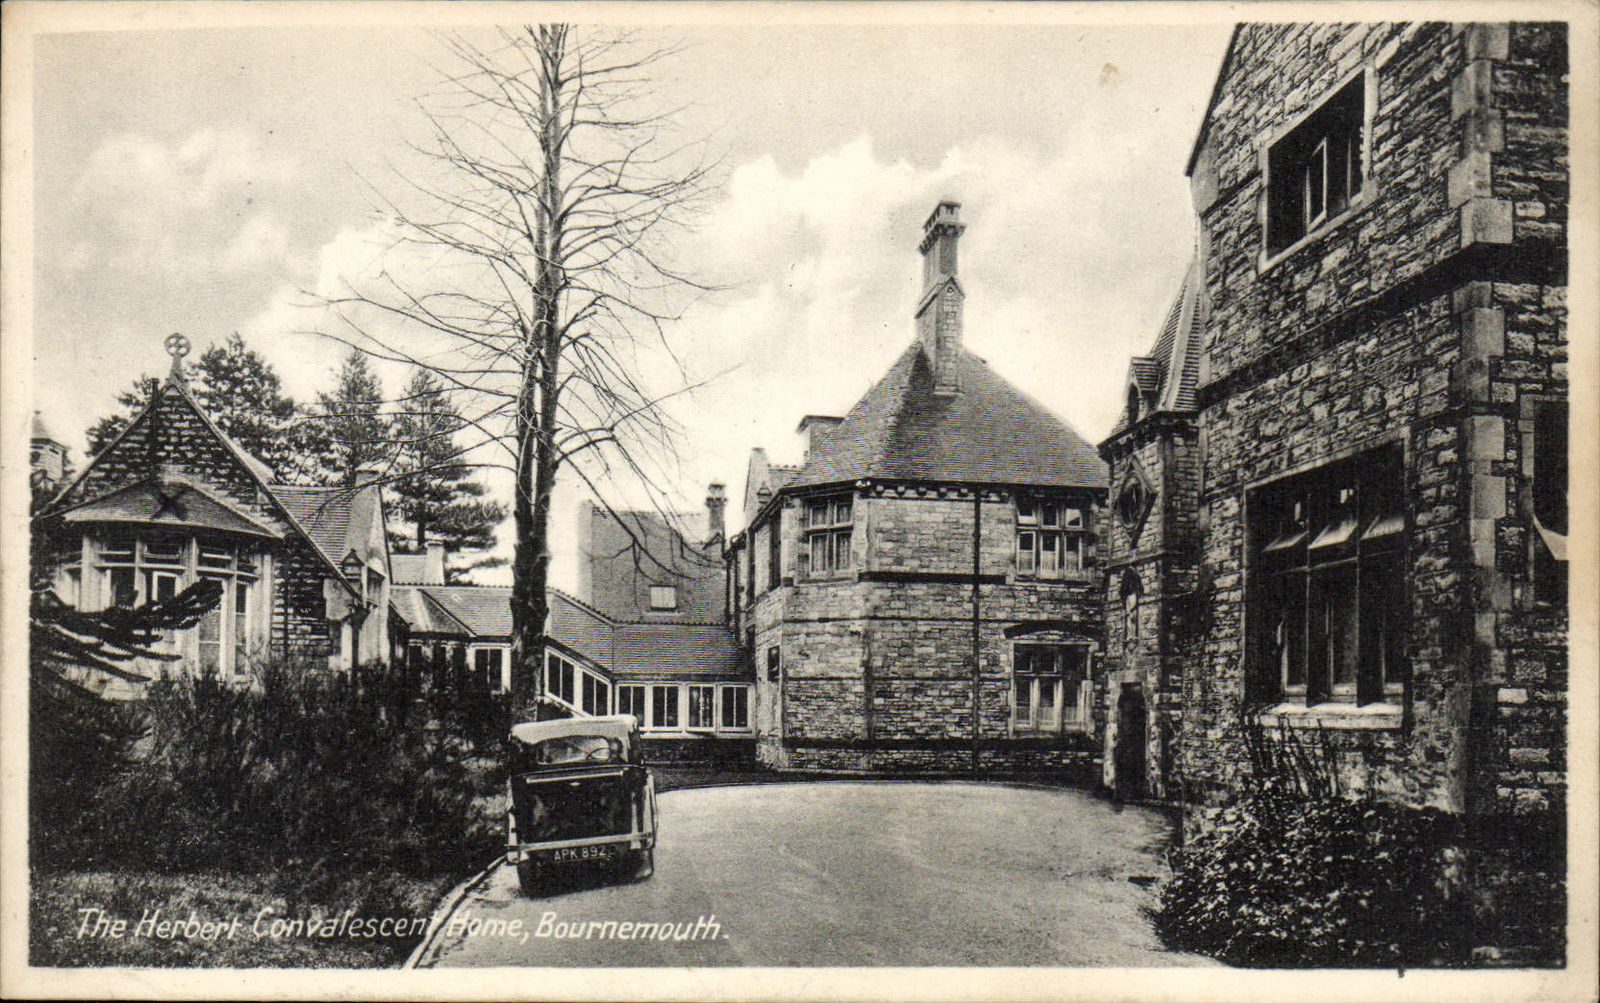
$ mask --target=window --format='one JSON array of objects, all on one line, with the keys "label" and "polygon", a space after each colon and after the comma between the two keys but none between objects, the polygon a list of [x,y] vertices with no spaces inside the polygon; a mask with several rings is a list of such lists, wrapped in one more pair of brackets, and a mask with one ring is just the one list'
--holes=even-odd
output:
[{"label": "window", "polygon": [[1017,731],[1058,731],[1064,728],[1083,728],[1088,720],[1088,673],[1089,645],[1082,643],[1065,644],[1017,644],[1013,650],[1013,728]]},{"label": "window", "polygon": [[646,686],[631,684],[618,684],[617,689],[617,704],[616,713],[621,714],[629,714],[635,717],[643,728],[646,721]]},{"label": "window", "polygon": [[505,660],[505,652],[502,648],[478,647],[473,651],[473,666],[477,679],[488,689],[493,692],[498,692],[503,689],[503,675]]},{"label": "window", "polygon": [[[160,642],[161,649],[191,658],[199,670],[225,676],[245,671],[253,646],[261,643],[253,623],[260,616],[254,601],[258,562],[249,545],[225,538],[162,534],[142,537],[114,529],[104,536],[90,539],[89,550],[94,556],[93,570],[86,580],[80,568],[68,572],[79,576],[74,603],[98,602],[98,608],[129,608],[173,598],[189,584],[198,580],[215,580],[222,586],[219,604],[204,613],[192,629],[170,634]],[[86,596],[85,584],[97,592]]]},{"label": "window", "polygon": [[776,682],[780,680],[781,666],[781,656],[779,646],[770,646],[767,651],[767,681]]},{"label": "window", "polygon": [[1279,253],[1349,207],[1365,183],[1364,123],[1366,78],[1359,74],[1303,121],[1271,146],[1266,156],[1267,253]]},{"label": "window", "polygon": [[711,685],[694,685],[688,687],[688,728],[694,730],[712,730],[716,722],[715,709],[716,687]]},{"label": "window", "polygon": [[1331,700],[1371,703],[1398,692],[1403,682],[1405,516],[1402,451],[1394,445],[1254,490],[1247,501],[1251,531],[1249,615],[1253,622],[1253,682],[1259,696],[1270,699],[1295,698],[1310,704]]},{"label": "window", "polygon": [[769,589],[778,587],[781,583],[781,509],[774,511],[773,517],[767,528],[768,557],[767,566],[767,585]]},{"label": "window", "polygon": [[723,730],[744,730],[749,728],[749,688],[741,685],[735,686],[724,686],[720,688],[721,705],[720,724]]},{"label": "window", "polygon": [[1136,541],[1154,498],[1139,474],[1131,474],[1115,499],[1114,509],[1119,520],[1127,531],[1131,540]]},{"label": "window", "polygon": [[546,691],[548,695],[571,707],[576,707],[575,696],[575,685],[576,667],[570,662],[550,651],[547,655],[547,670]]},{"label": "window", "polygon": [[678,609],[677,589],[672,586],[650,586],[649,591],[649,597],[650,609],[654,611],[670,611]]},{"label": "window", "polygon": [[1533,438],[1532,501],[1535,538],[1531,541],[1534,553],[1533,575],[1535,598],[1543,602],[1561,603],[1566,601],[1567,577],[1568,408],[1565,401],[1539,401],[1536,406]]},{"label": "window", "polygon": [[1135,649],[1140,638],[1139,608],[1142,589],[1137,575],[1131,571],[1124,573],[1122,581],[1122,597],[1124,636],[1126,646],[1130,649]]},{"label": "window", "polygon": [[1020,576],[1048,578],[1079,575],[1083,569],[1085,523],[1082,509],[1051,500],[1044,500],[1025,495],[1017,497],[1015,510],[1016,526],[1016,565]]},{"label": "window", "polygon": [[847,570],[852,566],[851,545],[853,531],[852,522],[853,495],[838,495],[811,499],[805,503],[806,525],[805,537],[809,573],[815,575]]},{"label": "window", "polygon": [[585,714],[597,716],[608,713],[610,699],[610,684],[604,680],[584,671],[581,681],[581,708]]},{"label": "window", "polygon": [[679,727],[679,706],[678,687],[674,685],[657,685],[651,687],[651,708],[650,727],[657,729],[674,729]]}]

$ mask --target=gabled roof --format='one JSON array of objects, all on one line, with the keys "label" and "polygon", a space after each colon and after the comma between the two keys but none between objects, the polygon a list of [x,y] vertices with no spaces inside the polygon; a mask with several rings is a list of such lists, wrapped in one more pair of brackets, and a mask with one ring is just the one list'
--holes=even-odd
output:
[{"label": "gabled roof", "polygon": [[309,541],[332,573],[329,577],[339,582],[346,591],[355,594],[356,590],[343,576],[337,559],[330,557],[300,522],[290,505],[285,503],[283,492],[290,490],[288,486],[271,484],[272,472],[266,464],[246,451],[222,430],[195,398],[182,376],[181,368],[175,367],[173,373],[155,389],[146,405],[123,429],[113,441],[88,460],[81,471],[55,496],[45,514],[58,514],[64,509],[56,508],[90,478],[104,458],[115,453],[137,428],[146,423],[169,394],[175,394],[191,411],[226,452],[248,475],[257,489],[282,511],[289,526]]},{"label": "gabled roof", "polygon": [[59,514],[68,522],[123,523],[162,526],[189,529],[207,529],[281,539],[281,533],[200,486],[179,478],[148,478],[63,510]]},{"label": "gabled roof", "polygon": [[931,369],[921,348],[914,342],[836,427],[814,445],[812,454],[787,486],[798,487],[872,479],[1099,488],[1107,484],[1106,468],[1094,448],[1058,417],[995,373],[982,359],[962,349],[956,361],[959,394],[935,394]]},{"label": "gabled roof", "polygon": [[[1202,262],[1196,257],[1186,271],[1179,291],[1167,313],[1149,354],[1130,359],[1127,383],[1138,387],[1145,400],[1141,415],[1162,412],[1188,413],[1195,411],[1199,371],[1206,318],[1205,280]],[[1116,435],[1130,426],[1126,405],[1112,433]]]}]

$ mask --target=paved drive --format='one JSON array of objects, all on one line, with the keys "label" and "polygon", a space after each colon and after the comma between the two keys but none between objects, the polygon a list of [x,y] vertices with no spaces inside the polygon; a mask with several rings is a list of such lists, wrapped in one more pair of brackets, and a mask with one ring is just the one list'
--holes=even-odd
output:
[{"label": "paved drive", "polygon": [[[816,783],[705,788],[670,792],[659,797],[661,826],[654,877],[640,883],[593,887],[533,900],[520,896],[514,869],[500,866],[460,902],[421,958],[421,964],[447,966],[708,966],[1178,965],[1209,963],[1206,959],[1161,951],[1141,909],[1152,896],[1129,876],[1155,875],[1159,867],[1154,847],[1167,833],[1167,822],[1155,811],[1117,807],[1079,792],[968,783]],[[660,928],[624,924],[663,924],[684,939],[658,939]]]}]

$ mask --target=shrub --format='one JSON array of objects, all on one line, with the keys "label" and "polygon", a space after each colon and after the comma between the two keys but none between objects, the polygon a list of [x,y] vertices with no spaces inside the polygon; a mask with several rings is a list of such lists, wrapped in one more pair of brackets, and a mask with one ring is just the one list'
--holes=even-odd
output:
[{"label": "shrub", "polygon": [[83,806],[76,828],[66,838],[77,844],[77,865],[170,871],[220,869],[278,873],[286,894],[316,896],[357,879],[367,880],[367,892],[379,899],[390,893],[376,877],[391,874],[422,878],[468,872],[492,856],[501,841],[500,820],[483,816],[476,799],[483,793],[485,764],[468,741],[379,674],[337,675],[274,665],[260,674],[260,688],[242,689],[202,674],[152,681],[142,705],[146,734],[133,761]]},{"label": "shrub", "polygon": [[1470,948],[1471,913],[1464,889],[1464,836],[1458,818],[1438,810],[1409,808],[1368,799],[1338,798],[1303,799],[1263,791],[1223,811],[1212,831],[1174,853],[1173,877],[1163,888],[1156,926],[1169,945],[1214,956],[1232,964],[1269,967],[1411,966],[1460,962]]}]

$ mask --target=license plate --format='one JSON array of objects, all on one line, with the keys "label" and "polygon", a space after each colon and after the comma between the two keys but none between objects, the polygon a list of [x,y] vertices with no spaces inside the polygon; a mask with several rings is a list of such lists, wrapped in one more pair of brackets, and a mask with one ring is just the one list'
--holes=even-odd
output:
[{"label": "license plate", "polygon": [[600,861],[611,861],[616,859],[617,847],[611,843],[591,846],[569,847],[540,852],[538,856],[543,862],[556,864],[567,863],[584,863]]}]

